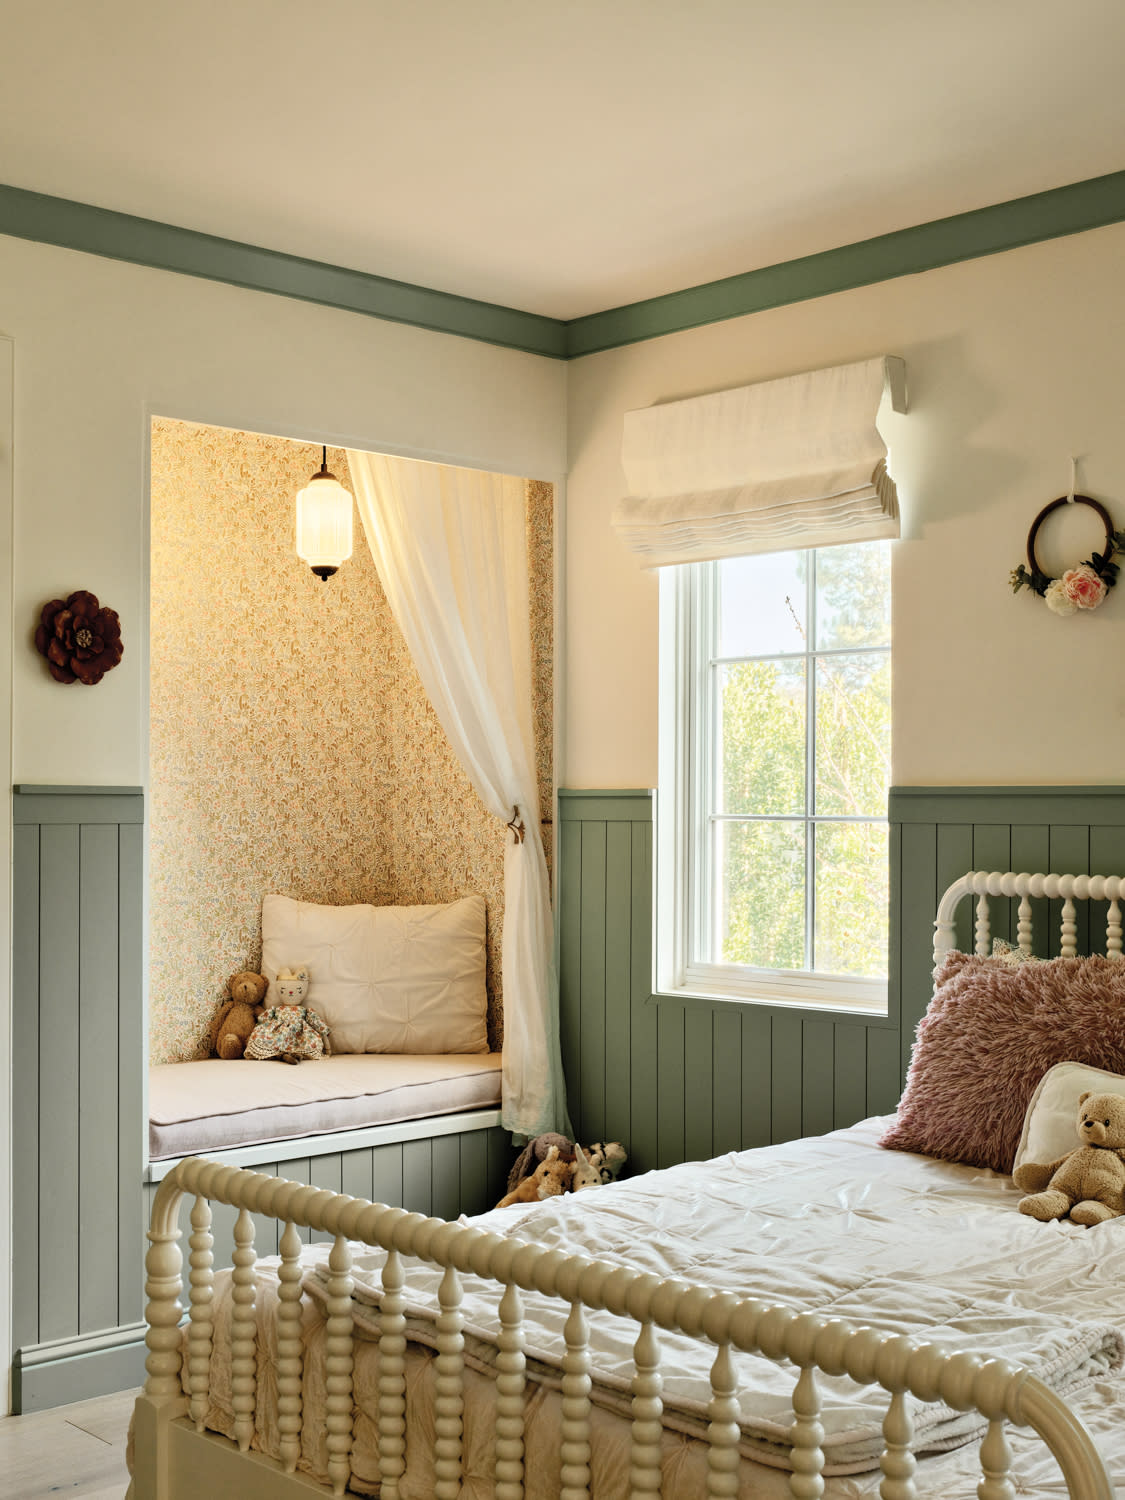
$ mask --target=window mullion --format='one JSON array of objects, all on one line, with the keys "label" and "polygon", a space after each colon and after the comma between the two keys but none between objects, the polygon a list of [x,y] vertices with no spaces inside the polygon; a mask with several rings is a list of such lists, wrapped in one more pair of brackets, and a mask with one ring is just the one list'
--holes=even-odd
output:
[{"label": "window mullion", "polygon": [[806,740],[805,863],[805,965],[810,970],[815,969],[815,841],[816,741],[816,686],[815,682],[816,606],[816,550],[810,550],[806,580]]}]

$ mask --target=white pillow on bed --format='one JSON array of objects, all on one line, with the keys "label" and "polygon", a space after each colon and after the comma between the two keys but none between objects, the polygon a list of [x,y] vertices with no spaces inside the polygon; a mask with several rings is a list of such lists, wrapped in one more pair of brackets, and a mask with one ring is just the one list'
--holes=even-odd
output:
[{"label": "white pillow on bed", "polygon": [[263,973],[270,983],[269,1004],[277,1003],[274,988],[278,970],[296,965],[307,967],[310,978],[308,1002],[329,1024],[333,1052],[438,1054],[487,1052],[485,965],[485,900],[475,894],[446,905],[412,906],[325,906],[270,894],[263,898]]},{"label": "white pillow on bed", "polygon": [[1072,1061],[1063,1061],[1053,1066],[1043,1075],[1032,1096],[1025,1115],[1023,1128],[1012,1171],[1026,1161],[1045,1165],[1057,1160],[1081,1144],[1076,1131],[1076,1122],[1079,1096],[1085,1092],[1125,1094],[1125,1076]]}]

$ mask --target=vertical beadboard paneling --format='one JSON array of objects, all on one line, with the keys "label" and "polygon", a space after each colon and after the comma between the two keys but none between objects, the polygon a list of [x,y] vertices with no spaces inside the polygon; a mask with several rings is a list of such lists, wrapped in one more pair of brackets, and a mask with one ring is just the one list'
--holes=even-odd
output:
[{"label": "vertical beadboard paneling", "polygon": [[147,1224],[137,1163],[144,1160],[147,1149],[147,1133],[145,1068],[147,1052],[144,1024],[144,831],[140,823],[119,824],[118,891],[118,1097],[117,1106],[118,1184],[118,1324],[129,1324],[142,1318],[144,1306],[144,1250],[143,1227]]},{"label": "vertical beadboard paneling", "polygon": [[[897,1061],[887,1067],[888,1047],[869,1053],[863,1017],[841,1026],[823,1012],[652,995],[652,801],[647,792],[563,792],[560,796],[559,926],[561,1023],[571,1119],[580,1139],[621,1138],[628,1147],[633,1172],[833,1128],[864,1116],[869,1090],[879,1091],[872,1068],[890,1073],[883,1093],[901,1088]],[[878,1022],[897,1055],[897,1029],[892,1019]],[[928,951],[933,915],[932,903],[922,921]],[[901,859],[899,829],[891,829],[895,863]],[[896,966],[892,988],[896,1007],[902,977]],[[933,839],[929,855],[930,884],[935,878]]]},{"label": "vertical beadboard paneling", "polygon": [[119,830],[115,825],[88,825],[79,829],[79,1089],[79,1332],[90,1332],[118,1325],[118,1108],[119,1086],[118,1004],[119,990],[118,959]]},{"label": "vertical beadboard paneling", "polygon": [[[932,995],[931,978],[921,956],[921,914],[928,908],[931,925],[936,898],[951,880],[971,869],[1011,869],[1015,871],[1118,874],[1125,868],[1125,787],[893,788],[890,800],[891,823],[901,827],[902,867],[900,881],[892,888],[892,934],[897,926],[902,954],[903,1046],[907,1054],[916,1024]],[[1050,957],[1058,953],[1061,902],[1032,902],[1036,954]],[[1104,930],[1098,924],[1090,935],[1088,910],[1080,902],[1077,912],[1079,952],[1104,944]],[[993,933],[1015,932],[1015,904],[989,900]],[[958,912],[957,947],[973,951],[972,902],[964,901]],[[926,869],[931,846],[935,866],[932,892]],[[1104,907],[1094,913],[1095,924],[1103,922]]]},{"label": "vertical beadboard paneling", "polygon": [[404,1206],[403,1191],[403,1160],[401,1143],[392,1143],[374,1148],[372,1152],[372,1201],[394,1206]]},{"label": "vertical beadboard paneling", "polygon": [[[867,1044],[868,1028],[860,1024],[846,1023],[835,1023],[833,1041],[833,1128],[842,1128],[863,1118],[868,1114],[867,1099]],[[890,1034],[897,1041],[897,1033]]]},{"label": "vertical beadboard paneling", "polygon": [[630,1130],[620,1138],[630,1152],[634,1171],[647,1171],[657,1166],[657,1137],[660,1108],[657,1074],[658,1050],[658,1010],[652,999],[652,821],[640,821],[629,824],[632,851],[630,902],[631,938],[631,985],[628,999],[630,1022],[628,1066],[630,1081]]},{"label": "vertical beadboard paneling", "polygon": [[39,899],[40,903],[39,960],[40,991],[39,1106],[38,1122],[40,1251],[39,1258],[40,1341],[64,1338],[78,1332],[78,1263],[82,1252],[79,1213],[79,1123],[82,1104],[79,1073],[80,1035],[79,875],[80,824],[66,823],[40,827]]},{"label": "vertical beadboard paneling", "polygon": [[606,1014],[608,895],[606,862],[608,823],[598,822],[583,824],[581,843],[581,887],[580,1038],[577,1083],[579,1117],[584,1121],[605,1118],[606,1078]]},{"label": "vertical beadboard paneling", "polygon": [[762,1007],[737,1007],[741,1015],[742,1057],[742,1148],[747,1149],[770,1144],[772,1137],[772,1015]]},{"label": "vertical beadboard paneling", "polygon": [[682,1001],[672,1000],[659,1005],[657,1016],[657,1080],[658,1118],[657,1163],[662,1168],[685,1160],[685,1007]]},{"label": "vertical beadboard paneling", "polygon": [[341,1153],[341,1191],[352,1197],[369,1200],[374,1200],[373,1185],[372,1155],[370,1148]]},{"label": "vertical beadboard paneling", "polygon": [[403,1142],[402,1161],[403,1174],[401,1207],[429,1216],[433,1213],[433,1179],[432,1142],[428,1139]]},{"label": "vertical beadboard paneling", "polygon": [[38,1139],[39,1095],[39,925],[40,919],[39,826],[16,826],[13,831],[13,962],[12,1107],[16,1148],[13,1161],[12,1245],[13,1249],[13,1344],[16,1349],[39,1341],[39,1168]]},{"label": "vertical beadboard paneling", "polygon": [[771,1142],[777,1144],[802,1136],[803,1048],[803,1028],[801,1012],[794,1009],[774,1015],[771,1031],[771,1077],[770,1082],[771,1104]]},{"label": "vertical beadboard paneling", "polygon": [[802,1102],[801,1131],[802,1135],[827,1133],[835,1127],[835,1027],[832,1019],[804,1019],[802,1033]]},{"label": "vertical beadboard paneling", "polygon": [[724,1007],[712,1011],[713,1050],[711,1110],[712,1116],[712,1154],[717,1155],[742,1149],[742,1032],[741,1017],[737,1009]]},{"label": "vertical beadboard paneling", "polygon": [[[891,896],[887,1017],[829,1016],[822,1011],[689,1000],[652,994],[652,800],[646,792],[561,792],[560,797],[560,975],[564,1056],[573,1124],[583,1139],[618,1135],[630,1150],[631,1170],[639,1171],[741,1146],[746,1148],[848,1125],[866,1114],[890,1113],[897,1105],[916,1027],[931,999],[933,927],[938,897],[951,881],[974,867],[1118,873],[1125,869],[1125,790],[1118,788],[894,788],[890,800]],[[992,903],[993,934],[1011,937],[1016,917],[1008,902]],[[957,946],[972,951],[974,912],[967,902],[957,912]],[[1079,912],[1079,942],[1085,947],[1087,915]],[[1057,953],[1057,912],[1049,948]]]},{"label": "vertical beadboard paneling", "polygon": [[633,831],[631,823],[611,822],[606,824],[606,881],[604,1051],[605,1100],[603,1113],[605,1138],[626,1141],[630,1133],[631,1076],[629,1061],[629,1038],[632,986],[633,934],[632,889]]},{"label": "vertical beadboard paneling", "polygon": [[[341,1159],[339,1153],[331,1153],[310,1158],[308,1183],[312,1186],[338,1194],[342,1191],[342,1176]],[[335,1237],[324,1231],[313,1231],[311,1235],[311,1243],[331,1243]]]},{"label": "vertical beadboard paneling", "polygon": [[431,1162],[432,1182],[430,1211],[434,1216],[446,1219],[455,1219],[461,1210],[460,1177],[460,1146],[456,1135],[434,1137],[431,1143]]},{"label": "vertical beadboard paneling", "polygon": [[482,1132],[466,1132],[459,1137],[459,1165],[461,1198],[464,1212],[472,1214],[492,1205],[497,1199],[489,1198],[487,1142]]},{"label": "vertical beadboard paneling", "polygon": [[581,1001],[582,823],[575,821],[561,821],[557,827],[559,856],[556,874],[558,889],[560,1017],[560,1043],[564,1073],[568,1083],[568,1108],[573,1129],[583,1137],[579,1095],[576,1083],[580,1073]]},{"label": "vertical beadboard paneling", "polygon": [[684,1103],[685,1117],[684,1140],[684,1157],[690,1160],[707,1160],[714,1154],[713,1137],[713,1108],[716,1058],[714,1042],[714,1010],[710,1007],[685,1011]]},{"label": "vertical beadboard paneling", "polygon": [[19,1348],[56,1339],[69,1339],[136,1320],[143,1304],[143,1148],[142,886],[143,798],[138,788],[16,787],[13,800],[14,1006],[12,1099],[16,1140],[20,1146],[14,1181],[14,1345]]}]

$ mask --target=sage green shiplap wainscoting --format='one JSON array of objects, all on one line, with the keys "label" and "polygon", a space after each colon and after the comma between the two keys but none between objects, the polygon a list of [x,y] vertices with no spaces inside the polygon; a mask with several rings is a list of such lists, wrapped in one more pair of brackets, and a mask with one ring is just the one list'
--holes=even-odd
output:
[{"label": "sage green shiplap wainscoting", "polygon": [[640,1171],[829,1130],[895,1107],[900,1091],[898,1018],[831,1014],[821,1010],[656,996],[652,993],[653,797],[648,791],[564,792],[560,792],[560,991],[563,1055],[572,1123],[581,1140],[620,1139],[629,1149],[631,1170]]},{"label": "sage green shiplap wainscoting", "polygon": [[[13,798],[13,1321],[16,1411],[127,1386],[141,1378],[143,1359],[138,1340],[144,1301],[142,1171],[144,1145],[143,896],[143,795],[139,788],[20,786]],[[36,1397],[56,1389],[53,1401]]]},{"label": "sage green shiplap wainscoting", "polygon": [[[892,866],[891,913],[892,953],[897,943],[901,959],[902,1064],[905,1070],[915,1029],[931,995],[933,921],[938,898],[953,880],[970,869],[1110,875],[1125,873],[1125,786],[1067,786],[1061,787],[892,788],[889,804],[893,838],[899,852],[898,871]],[[1050,957],[1058,954],[1061,902],[1032,902],[1037,954]],[[1014,934],[1012,902],[990,900],[992,935],[1009,938]],[[958,916],[957,947],[971,949],[971,902],[963,902]],[[1085,905],[1078,903],[1078,952],[1088,951],[1089,923]],[[1104,927],[1094,932],[1094,946],[1104,945]]]},{"label": "sage green shiplap wainscoting", "polygon": [[[889,1003],[886,1017],[720,1001],[689,1000],[652,993],[653,797],[649,791],[560,791],[559,890],[560,997],[563,1055],[572,1124],[581,1139],[622,1139],[637,1171],[830,1130],[896,1107],[916,1026],[931,998],[933,922],[938,897],[951,881],[971,869],[1055,870],[1105,874],[1125,872],[1125,787],[984,788],[894,788],[889,799],[891,861]],[[1012,918],[1006,902],[995,902],[993,931],[1008,937]],[[1042,932],[1043,953],[1057,951],[1057,914],[1051,913],[1054,933]],[[959,946],[970,943],[968,905],[960,912]],[[1086,913],[1080,913],[1079,943],[1085,941]]]}]

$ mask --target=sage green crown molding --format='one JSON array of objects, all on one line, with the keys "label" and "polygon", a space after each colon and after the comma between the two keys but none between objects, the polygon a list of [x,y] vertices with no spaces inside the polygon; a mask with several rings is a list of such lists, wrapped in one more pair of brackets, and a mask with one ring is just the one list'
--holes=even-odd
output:
[{"label": "sage green crown molding", "polygon": [[565,358],[565,325],[556,319],[406,283],[69,200],[0,185],[0,233],[311,302],[550,357]]},{"label": "sage green crown molding", "polygon": [[1121,171],[900,230],[881,236],[572,320],[567,326],[567,357],[573,358],[752,313],[932,269],[1125,220],[1125,171]]},{"label": "sage green crown molding", "polygon": [[0,233],[298,299],[557,359],[575,358],[680,331],[967,260],[1125,220],[1125,171],[1119,171],[598,313],[567,322],[498,304],[488,303],[48,195],[0,184]]}]

